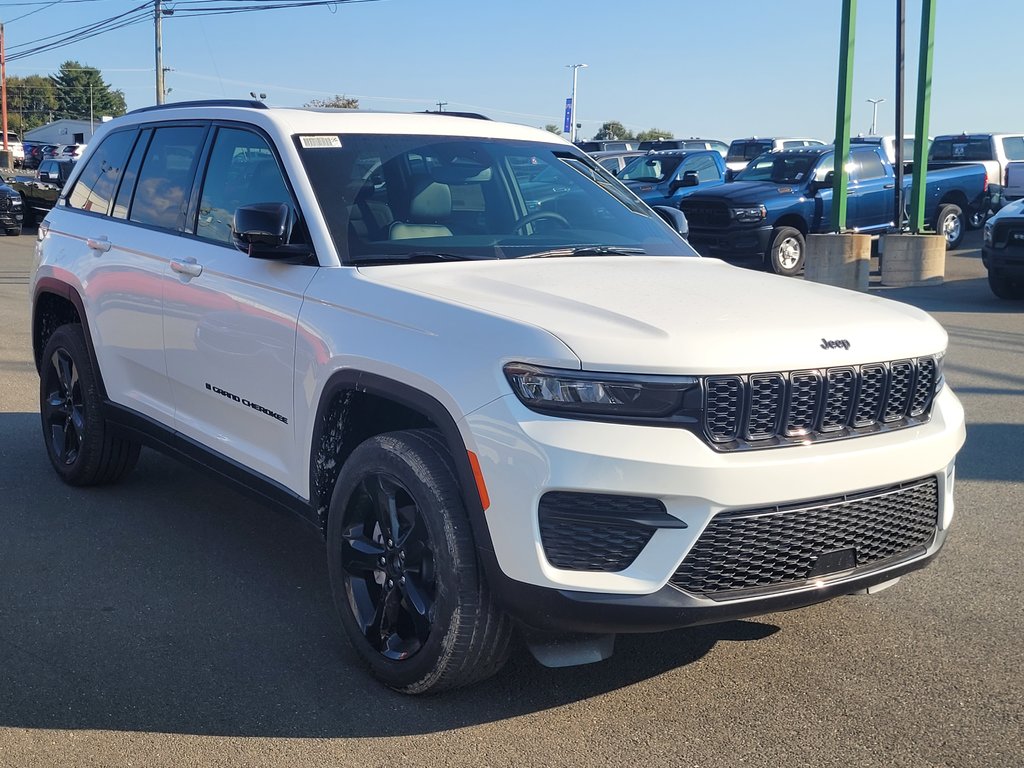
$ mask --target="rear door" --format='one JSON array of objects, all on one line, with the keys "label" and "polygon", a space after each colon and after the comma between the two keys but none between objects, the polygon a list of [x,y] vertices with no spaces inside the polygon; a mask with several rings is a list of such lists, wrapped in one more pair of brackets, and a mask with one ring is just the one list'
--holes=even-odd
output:
[{"label": "rear door", "polygon": [[882,161],[876,149],[861,149],[851,152],[850,177],[847,222],[849,227],[868,232],[880,231],[889,227],[894,219],[894,196],[895,182],[890,170]]}]

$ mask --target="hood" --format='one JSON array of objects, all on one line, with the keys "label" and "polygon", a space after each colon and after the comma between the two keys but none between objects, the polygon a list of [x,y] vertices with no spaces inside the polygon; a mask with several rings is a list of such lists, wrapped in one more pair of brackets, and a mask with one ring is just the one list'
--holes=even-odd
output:
[{"label": "hood", "polygon": [[[419,293],[542,328],[570,347],[587,370],[697,375],[791,370],[875,362],[934,353],[946,348],[946,333],[928,314],[911,306],[851,291],[737,268],[714,259],[602,256],[361,267],[359,272],[367,279],[392,288]],[[507,360],[530,356],[530,349],[494,349],[496,357]]]},{"label": "hood", "polygon": [[706,195],[702,192],[696,193],[693,197],[706,197],[738,204],[752,203],[760,203],[775,197],[801,197],[805,192],[805,185],[779,185],[769,182],[751,182],[736,181],[727,183],[708,191]]}]

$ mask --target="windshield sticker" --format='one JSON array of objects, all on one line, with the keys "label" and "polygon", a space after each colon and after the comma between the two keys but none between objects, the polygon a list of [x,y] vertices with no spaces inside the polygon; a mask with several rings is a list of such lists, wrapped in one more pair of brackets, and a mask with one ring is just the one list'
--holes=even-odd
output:
[{"label": "windshield sticker", "polygon": [[300,142],[302,147],[306,149],[337,148],[342,148],[341,138],[335,135],[319,135],[317,136],[300,136]]}]

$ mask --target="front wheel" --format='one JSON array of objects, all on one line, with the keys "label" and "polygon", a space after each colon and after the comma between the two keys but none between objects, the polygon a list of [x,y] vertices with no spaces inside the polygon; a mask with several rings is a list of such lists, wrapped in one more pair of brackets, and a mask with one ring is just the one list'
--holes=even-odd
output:
[{"label": "front wheel", "polygon": [[327,530],[328,565],[334,601],[346,633],[374,676],[390,687],[409,694],[435,692],[474,683],[499,671],[508,656],[512,621],[494,605],[476,557],[475,545],[450,455],[439,435],[432,430],[412,430],[378,435],[357,446],[342,468],[331,499]]},{"label": "front wheel", "polygon": [[16,228],[10,228],[6,229],[6,235],[11,236],[20,236],[23,230],[19,227]]},{"label": "front wheel", "polygon": [[52,465],[63,481],[74,486],[100,485],[116,482],[136,465],[140,450],[140,444],[113,434],[102,414],[102,405],[98,377],[93,367],[81,324],[63,325],[53,333],[43,351],[40,375],[40,408],[45,445]]},{"label": "front wheel", "polygon": [[1024,299],[1024,278],[1013,279],[1003,275],[999,275],[989,271],[988,276],[988,281],[993,294],[1000,299],[1009,300],[1017,300]]},{"label": "front wheel", "polygon": [[778,227],[773,231],[768,256],[771,269],[777,274],[787,276],[796,276],[804,266],[805,256],[805,239],[800,231],[791,227]]},{"label": "front wheel", "polygon": [[953,250],[959,247],[964,237],[967,226],[966,218],[961,208],[954,204],[945,204],[940,207],[936,217],[934,228],[936,233],[945,236],[947,250]]}]

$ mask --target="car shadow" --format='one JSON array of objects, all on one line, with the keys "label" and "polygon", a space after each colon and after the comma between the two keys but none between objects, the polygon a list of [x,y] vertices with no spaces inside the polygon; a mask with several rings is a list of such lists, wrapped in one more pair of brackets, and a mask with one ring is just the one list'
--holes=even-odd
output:
[{"label": "car shadow", "polygon": [[538,712],[620,689],[696,662],[720,642],[752,642],[769,637],[779,629],[768,622],[742,621],[650,635],[620,636],[612,659],[586,668],[546,669],[539,666],[520,643],[515,646],[509,664],[498,676],[473,687],[437,696],[413,698],[391,692],[370,678],[336,622],[327,579],[325,548],[318,532],[302,521],[264,508],[168,458],[145,450],[136,470],[116,487],[82,489],[60,484],[47,462],[36,413],[0,413],[0,492],[3,532],[0,543],[0,726],[19,728],[113,730],[236,736],[367,737],[431,733]]}]

